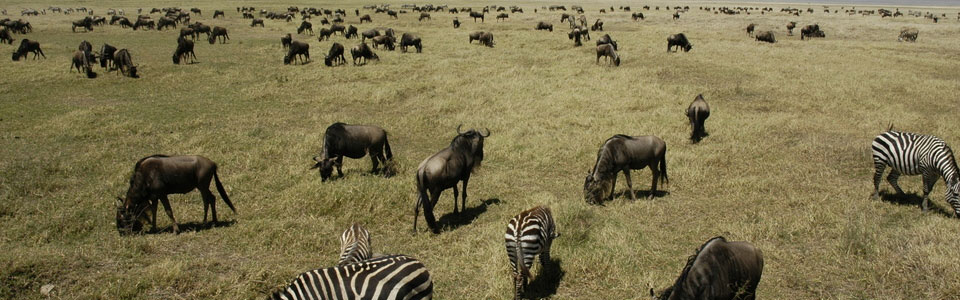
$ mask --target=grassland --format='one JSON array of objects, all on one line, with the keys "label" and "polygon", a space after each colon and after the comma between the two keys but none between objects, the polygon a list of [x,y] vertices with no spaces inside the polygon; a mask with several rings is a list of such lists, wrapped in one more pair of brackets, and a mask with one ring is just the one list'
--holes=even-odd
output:
[{"label": "grassland", "polygon": [[[434,275],[436,299],[505,299],[513,293],[502,237],[507,220],[523,209],[542,204],[552,207],[561,235],[552,248],[560,270],[535,279],[531,296],[558,299],[636,299],[671,283],[694,248],[713,235],[752,242],[764,251],[766,265],[758,293],[763,299],[957,299],[960,294],[960,221],[949,217],[942,180],[932,192],[933,212],[921,213],[917,195],[869,200],[872,187],[871,139],[892,124],[902,130],[936,135],[958,146],[957,120],[960,67],[960,23],[950,19],[958,9],[932,9],[949,15],[938,24],[912,17],[894,19],[817,13],[791,17],[781,13],[723,16],[693,9],[674,22],[669,11],[643,11],[648,20],[633,23],[625,11],[599,15],[598,8],[625,5],[617,2],[586,4],[588,19],[603,18],[606,32],[619,41],[623,63],[619,68],[595,64],[593,41],[575,49],[557,13],[533,9],[553,2],[448,2],[451,6],[518,5],[526,10],[504,22],[475,23],[461,13],[462,28],[453,30],[449,13],[433,13],[433,20],[420,23],[413,12],[395,20],[373,13],[373,25],[359,25],[352,11],[366,2],[292,1],[283,2],[73,1],[42,2],[14,0],[0,4],[15,16],[22,7],[89,6],[102,15],[108,7],[123,8],[132,17],[138,7],[200,7],[205,14],[192,20],[229,28],[231,40],[226,45],[197,44],[197,65],[171,64],[177,31],[135,31],[105,25],[90,33],[70,33],[70,22],[80,15],[25,17],[36,30],[24,37],[40,41],[48,59],[0,63],[0,299],[39,299],[41,285],[54,284],[52,299],[260,299],[303,271],[336,264],[339,232],[355,221],[369,228],[376,252],[409,254],[422,260]],[[171,197],[175,215],[187,232],[174,236],[164,214],[157,219],[164,232],[120,238],[114,226],[114,198],[124,192],[135,160],[154,153],[204,155],[220,163],[220,175],[240,213],[234,215],[220,202],[221,227],[201,229],[202,211],[199,193]],[[324,67],[321,60],[331,43],[301,34],[294,38],[310,42],[313,64],[284,66],[278,37],[296,29],[297,22],[266,21],[266,28],[250,28],[234,8],[243,5],[278,11],[290,5],[348,9],[347,24],[418,33],[424,40],[423,54],[377,51],[382,60],[363,66]],[[667,142],[670,182],[665,197],[633,202],[622,197],[598,207],[583,202],[581,184],[602,141],[616,133],[660,136]],[[460,124],[490,130],[483,167],[472,178],[467,213],[453,216],[449,191],[436,210],[447,230],[438,235],[411,231],[415,194],[413,176],[418,162],[447,145]],[[402,175],[387,179],[367,174],[370,160],[346,160],[344,179],[325,183],[309,169],[325,126],[337,121],[386,127]],[[132,79],[104,73],[92,80],[68,71],[70,55],[82,39],[130,49],[143,78]],[[711,135],[698,145],[689,144],[684,108],[701,92],[714,110],[706,126]],[[805,41],[786,34],[783,24],[793,20],[802,25],[819,23],[828,38]],[[684,31],[695,46],[690,53],[665,53],[666,35]],[[777,33],[778,44],[755,43],[742,30],[749,22]],[[496,48],[466,44],[469,31],[494,31]],[[897,43],[896,36],[905,25],[920,29],[918,43]],[[635,188],[648,191],[651,174],[645,170],[634,173]],[[900,183],[909,192],[920,192],[920,178],[904,177]],[[533,31],[536,21],[554,22],[555,32]],[[214,9],[226,9],[227,19],[210,20]],[[350,48],[357,41],[332,38]],[[0,45],[0,52],[10,52],[16,45]]]}]

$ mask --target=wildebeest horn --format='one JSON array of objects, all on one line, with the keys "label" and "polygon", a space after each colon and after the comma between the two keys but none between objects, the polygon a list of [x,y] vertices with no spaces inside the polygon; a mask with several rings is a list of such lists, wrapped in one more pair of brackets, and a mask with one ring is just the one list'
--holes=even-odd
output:
[{"label": "wildebeest horn", "polygon": [[317,160],[317,157],[319,156],[314,156],[313,159],[314,161],[319,162],[321,161]]},{"label": "wildebeest horn", "polygon": [[482,134],[481,132],[481,136],[485,137],[489,137],[491,133],[490,132],[488,128],[484,128],[484,129],[486,132],[486,134]]},{"label": "wildebeest horn", "polygon": [[458,134],[464,134],[461,131],[462,124],[458,125],[457,129],[456,129]]}]

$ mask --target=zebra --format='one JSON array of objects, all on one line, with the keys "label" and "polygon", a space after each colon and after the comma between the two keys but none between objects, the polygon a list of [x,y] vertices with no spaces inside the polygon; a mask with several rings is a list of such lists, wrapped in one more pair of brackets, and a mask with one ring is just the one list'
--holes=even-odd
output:
[{"label": "zebra", "polygon": [[411,257],[403,255],[390,255],[342,266],[312,270],[301,274],[285,289],[275,292],[269,299],[279,300],[320,299],[324,300],[343,299],[371,300],[390,299],[409,299],[413,300],[432,299],[433,285],[431,277],[425,266],[419,261]]},{"label": "zebra", "polygon": [[341,252],[338,264],[338,266],[342,266],[363,261],[369,259],[371,250],[369,232],[358,224],[354,223],[353,225],[345,230],[340,237],[341,246],[340,250]]},{"label": "zebra", "polygon": [[553,239],[560,235],[556,232],[551,210],[544,206],[538,206],[522,212],[510,220],[504,236],[507,254],[512,267],[515,286],[515,299],[519,299],[528,280],[531,276],[529,270],[533,263],[534,257],[539,254],[542,267],[550,262],[549,253]]},{"label": "zebra", "polygon": [[957,164],[951,149],[944,141],[935,136],[893,131],[892,129],[877,136],[872,143],[872,155],[875,167],[873,200],[879,198],[879,186],[882,175],[887,165],[891,166],[892,172],[886,177],[888,181],[898,194],[904,194],[897,182],[900,175],[923,175],[923,200],[921,205],[922,211],[927,211],[929,206],[929,195],[939,176],[943,178],[947,186],[945,198],[952,207],[956,216],[960,218],[960,179]]}]

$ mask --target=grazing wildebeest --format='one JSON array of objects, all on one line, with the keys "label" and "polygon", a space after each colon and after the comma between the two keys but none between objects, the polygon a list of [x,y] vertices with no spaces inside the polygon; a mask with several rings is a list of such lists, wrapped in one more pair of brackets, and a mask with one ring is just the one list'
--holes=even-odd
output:
[{"label": "grazing wildebeest", "polygon": [[211,33],[209,36],[208,40],[209,44],[214,44],[218,39],[219,38],[221,44],[223,44],[228,40],[230,39],[228,35],[227,29],[224,28],[219,26],[215,26],[211,31]]},{"label": "grazing wildebeest", "polygon": [[186,194],[196,189],[201,193],[204,204],[204,223],[206,223],[208,208],[211,213],[213,222],[217,223],[217,216],[215,202],[216,198],[209,188],[212,179],[218,191],[224,202],[236,213],[235,209],[226,192],[218,176],[216,163],[207,158],[200,156],[179,156],[151,155],[138,161],[131,176],[128,190],[125,199],[118,199],[116,220],[117,228],[121,235],[141,230],[143,222],[151,219],[143,214],[151,210],[152,224],[156,230],[156,217],[157,201],[163,204],[166,213],[173,223],[173,233],[179,233],[178,223],[174,217],[167,195],[172,194]]},{"label": "grazing wildebeest", "polygon": [[212,30],[210,26],[202,24],[198,22],[187,26],[194,30],[194,39],[198,38],[200,34],[206,34],[208,39]]},{"label": "grazing wildebeest", "polygon": [[260,27],[264,27],[264,22],[262,19],[256,18],[257,19],[253,19],[250,26],[253,27],[257,26],[255,25],[260,25]]},{"label": "grazing wildebeest", "polygon": [[331,48],[328,53],[325,57],[325,65],[330,66],[344,64],[345,62],[344,51],[344,47],[339,43],[334,42]]},{"label": "grazing wildebeest", "polygon": [[349,25],[346,30],[344,37],[348,39],[351,38],[358,38],[358,28],[352,25]]},{"label": "grazing wildebeest", "polygon": [[[296,60],[302,56],[305,56],[307,62],[310,60],[309,55],[309,44],[303,42],[297,41],[292,41],[289,47],[288,53],[284,56],[283,61],[285,65],[290,64],[292,60]],[[301,65],[305,62],[301,59]]]},{"label": "grazing wildebeest", "polygon": [[318,39],[318,41],[322,41],[325,39],[329,40],[330,37],[333,33],[334,32],[327,28],[321,28],[319,32]]},{"label": "grazing wildebeest", "polygon": [[[690,44],[686,37],[682,32],[677,34],[671,35],[668,38],[668,53],[674,45],[678,47],[678,48],[683,49],[685,53],[692,49],[692,44]],[[674,52],[678,52],[675,49]]]},{"label": "grazing wildebeest", "polygon": [[372,43],[374,48],[378,48],[378,45],[382,45],[386,49],[390,51],[396,50],[395,49],[395,44],[396,40],[393,36],[389,36],[383,35],[385,36],[377,36],[372,39]]},{"label": "grazing wildebeest", "polygon": [[620,58],[616,51],[615,47],[611,44],[603,44],[597,46],[597,62],[599,65],[599,59],[602,57],[607,57],[609,63],[619,66],[620,64]]},{"label": "grazing wildebeest", "polygon": [[213,17],[215,20],[218,16],[222,18],[225,18],[224,11],[220,10],[215,10]]},{"label": "grazing wildebeest", "polygon": [[603,26],[604,22],[603,22],[599,19],[598,18],[592,26],[591,25],[591,30],[598,31],[603,31]]},{"label": "grazing wildebeest", "polygon": [[96,78],[97,74],[92,71],[90,58],[91,58],[93,54],[88,51],[78,50],[74,52],[72,60],[72,64],[71,71],[76,68],[78,72],[85,73],[88,78]]},{"label": "grazing wildebeest", "polygon": [[630,175],[631,170],[640,170],[649,166],[653,175],[649,198],[654,198],[658,182],[668,182],[666,156],[666,143],[657,136],[629,136],[618,134],[606,140],[598,152],[595,165],[591,171],[586,177],[584,185],[584,193],[586,202],[599,205],[603,199],[613,199],[618,172],[623,172],[627,182],[630,198],[635,201],[636,197],[632,187],[632,181]]},{"label": "grazing wildebeest", "polygon": [[400,44],[400,48],[402,52],[406,52],[407,46],[415,46],[417,53],[421,53],[422,49],[422,45],[420,37],[410,33],[404,33],[401,37],[399,44]]},{"label": "grazing wildebeest", "polygon": [[11,45],[14,40],[11,35],[9,31],[5,28],[1,29],[0,30],[0,43],[4,43],[4,42]]},{"label": "grazing wildebeest", "polygon": [[753,35],[756,24],[752,23],[750,23],[746,28],[746,32],[747,34],[752,36]]},{"label": "grazing wildebeest", "polygon": [[692,130],[690,138],[693,143],[698,143],[702,138],[707,136],[705,128],[705,121],[710,115],[710,109],[708,104],[702,96],[700,93],[688,107],[686,111],[686,114],[689,120]]},{"label": "grazing wildebeest", "polygon": [[158,20],[157,24],[157,30],[162,30],[166,27],[169,27],[176,28],[177,21],[175,19],[168,17],[163,17]]},{"label": "grazing wildebeest", "polygon": [[635,21],[642,20],[644,20],[644,16],[643,13],[639,12],[636,12],[631,14],[631,18]]},{"label": "grazing wildebeest", "polygon": [[12,59],[14,61],[18,61],[22,57],[26,58],[28,52],[34,53],[34,57],[35,61],[40,55],[45,59],[45,55],[40,47],[39,42],[27,39],[23,39],[20,44],[17,50],[13,52]]},{"label": "grazing wildebeest", "polygon": [[538,22],[535,28],[537,30],[549,30],[551,33],[553,29],[553,25],[542,21]]},{"label": "grazing wildebeest", "polygon": [[183,38],[188,36],[192,38],[190,39],[195,39],[196,37],[196,35],[195,30],[189,27],[182,27],[179,36],[179,38]]},{"label": "grazing wildebeest", "polygon": [[[154,29],[155,27],[155,22],[152,20],[143,19],[139,19],[131,26],[133,30],[137,30],[142,27],[146,28],[147,29]],[[123,24],[121,19],[121,21],[121,27]]]},{"label": "grazing wildebeest", "polygon": [[610,34],[604,34],[602,37],[597,40],[596,44],[599,46],[605,44],[611,44],[614,50],[619,50],[618,47],[617,41],[613,40],[612,39],[609,35]]},{"label": "grazing wildebeest", "polygon": [[650,290],[651,297],[661,300],[684,300],[688,299],[711,300],[756,299],[756,289],[761,279],[764,263],[762,251],[748,242],[729,242],[724,238],[719,236],[710,239],[698,248],[696,253],[688,258],[687,262],[680,275],[672,286],[665,289],[657,298],[652,288]]},{"label": "grazing wildebeest", "polygon": [[197,8],[191,8],[190,11],[197,14],[198,15],[202,16],[201,10]]},{"label": "grazing wildebeest", "polygon": [[469,39],[468,43],[472,43],[472,41],[476,40],[480,40],[480,37],[485,33],[482,31],[477,31],[473,32],[468,35]]},{"label": "grazing wildebeest", "polygon": [[178,44],[174,54],[173,55],[173,64],[180,64],[181,59],[191,58],[191,63],[195,62],[196,57],[194,51],[194,41],[190,40],[180,37],[178,40]]},{"label": "grazing wildebeest", "polygon": [[680,16],[679,12],[675,12],[673,15],[673,20],[676,20],[680,18]]},{"label": "grazing wildebeest", "polygon": [[568,38],[575,41],[575,46],[580,46],[582,45],[581,40],[581,32],[579,28],[575,28],[569,33],[568,34]]},{"label": "grazing wildebeest", "polygon": [[496,16],[496,19],[498,22],[502,20],[505,21],[505,19],[509,18],[509,15],[506,13],[501,13]]},{"label": "grazing wildebeest", "polygon": [[85,17],[84,19],[77,21],[73,21],[72,24],[72,31],[75,32],[76,28],[80,27],[85,29],[85,31],[93,31],[93,19],[89,17]]},{"label": "grazing wildebeest", "polygon": [[825,36],[823,32],[819,28],[818,24],[814,24],[812,25],[808,25],[801,29],[801,40],[804,40],[805,37],[821,37],[821,38]]},{"label": "grazing wildebeest", "polygon": [[284,49],[288,48],[292,40],[292,36],[289,32],[288,34],[282,37],[281,38],[281,44]]},{"label": "grazing wildebeest", "polygon": [[361,43],[351,49],[351,53],[354,65],[358,65],[358,61],[362,61],[362,64],[366,64],[369,59],[379,60],[379,58],[365,42],[361,42]]},{"label": "grazing wildebeest", "polygon": [[792,36],[793,34],[792,32],[794,28],[795,28],[797,23],[792,21],[788,23],[787,23],[786,27],[788,30],[788,35]]},{"label": "grazing wildebeest", "polygon": [[366,14],[361,17],[360,18],[360,23],[361,25],[364,21],[368,22],[372,22],[372,19],[370,15],[368,14]]},{"label": "grazing wildebeest", "polygon": [[341,35],[345,35],[345,33],[346,27],[342,25],[338,24],[332,24],[330,27],[330,31],[334,34],[336,34],[338,31]]},{"label": "grazing wildebeest", "polygon": [[454,198],[454,213],[458,213],[457,204],[458,190],[456,186],[458,182],[462,181],[462,195],[460,195],[461,210],[465,211],[465,204],[467,196],[467,186],[470,176],[474,169],[480,166],[484,157],[483,150],[484,139],[490,136],[490,131],[486,129],[486,135],[474,129],[464,132],[459,131],[462,125],[457,127],[457,136],[453,139],[448,147],[429,157],[419,164],[416,176],[416,182],[418,193],[418,198],[415,208],[414,230],[415,232],[420,207],[423,207],[426,223],[434,233],[439,233],[440,228],[437,226],[433,212],[441,194],[446,189],[453,188]]},{"label": "grazing wildebeest", "polygon": [[133,65],[132,59],[127,49],[120,49],[115,52],[113,56],[113,63],[117,70],[118,74],[122,74],[129,77],[134,78],[139,78],[139,75],[137,73],[137,66]]},{"label": "grazing wildebeest", "polygon": [[461,24],[458,18],[455,17],[453,20],[453,27],[455,28],[459,28]]},{"label": "grazing wildebeest", "polygon": [[425,19],[429,19],[432,20],[432,19],[429,13],[423,12],[419,15],[418,21],[421,21]]},{"label": "grazing wildebeest", "polygon": [[305,19],[298,28],[297,30],[298,34],[302,34],[305,31],[309,31],[310,35],[313,35],[312,25],[313,24],[307,21]]},{"label": "grazing wildebeest", "polygon": [[100,60],[100,64],[102,68],[108,68],[108,70],[114,67],[113,62],[114,61],[113,56],[117,49],[110,45],[105,43],[101,48],[100,55],[101,55]]},{"label": "grazing wildebeest", "polygon": [[475,22],[477,18],[481,19],[481,22],[484,22],[484,13],[478,12],[472,12],[472,10],[469,14],[469,16],[473,18]]},{"label": "grazing wildebeest", "polygon": [[757,41],[761,41],[771,43],[776,43],[776,40],[773,31],[764,31],[759,33],[758,33],[755,38]]},{"label": "grazing wildebeest", "polygon": [[364,41],[369,38],[371,39],[375,37],[380,35],[379,31],[375,29],[371,29],[361,33],[362,39]]},{"label": "grazing wildebeest", "polygon": [[903,28],[900,33],[899,38],[898,36],[898,41],[903,42],[901,41],[915,42],[917,38],[918,34],[918,29],[914,28]]},{"label": "grazing wildebeest", "polygon": [[388,36],[395,37],[395,31],[391,28],[387,28],[384,33],[384,35]]},{"label": "grazing wildebeest", "polygon": [[575,16],[566,13],[562,13],[564,14],[561,14],[560,22],[562,23],[567,21],[569,19],[573,19],[574,17]]},{"label": "grazing wildebeest", "polygon": [[[387,170],[387,165],[392,158],[392,154],[387,136],[387,132],[380,127],[365,125],[350,125],[338,122],[331,125],[326,129],[323,139],[323,146],[321,156],[312,158],[316,163],[311,169],[318,168],[323,182],[330,178],[335,166],[339,177],[342,177],[342,161],[344,157],[359,159],[369,155],[372,162],[371,174]],[[384,169],[379,168],[380,163],[384,163]],[[388,172],[387,176],[393,175]]]},{"label": "grazing wildebeest", "polygon": [[479,38],[479,43],[486,46],[490,47],[494,47],[495,44],[493,34],[490,32],[483,32]]},{"label": "grazing wildebeest", "polygon": [[398,15],[396,11],[390,10],[388,11],[387,12],[388,16],[395,18],[393,19],[398,19]]}]

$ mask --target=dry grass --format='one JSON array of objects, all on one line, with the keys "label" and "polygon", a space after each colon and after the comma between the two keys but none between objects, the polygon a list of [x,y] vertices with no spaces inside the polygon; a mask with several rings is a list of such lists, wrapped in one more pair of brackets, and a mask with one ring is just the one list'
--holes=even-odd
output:
[{"label": "dry grass", "polygon": [[[476,23],[461,13],[462,28],[452,29],[450,13],[432,13],[433,21],[418,23],[413,12],[394,20],[372,12],[374,25],[357,25],[362,31],[374,26],[418,33],[424,40],[424,54],[378,51],[382,61],[363,66],[324,67],[321,60],[331,43],[300,34],[294,38],[311,42],[313,63],[284,67],[278,38],[299,24],[266,20],[266,28],[252,28],[234,10],[239,4],[281,10],[288,4],[210,1],[197,4],[205,13],[193,20],[229,28],[231,41],[224,45],[197,44],[198,65],[172,65],[176,31],[136,31],[106,25],[91,33],[71,33],[69,22],[80,15],[27,17],[49,59],[16,62],[0,58],[0,158],[0,298],[38,299],[41,285],[55,284],[54,298],[159,299],[259,299],[304,271],[337,263],[337,235],[352,222],[362,222],[371,232],[376,252],[409,254],[422,260],[434,276],[437,299],[504,299],[513,293],[502,237],[508,218],[539,203],[551,206],[562,235],[553,246],[561,271],[534,281],[533,296],[561,299],[636,299],[673,282],[688,254],[715,234],[754,243],[765,252],[766,268],[758,292],[762,299],[956,299],[960,293],[959,221],[947,217],[941,181],[932,194],[935,212],[921,214],[917,197],[872,202],[869,141],[891,123],[903,130],[936,135],[957,146],[956,119],[960,48],[955,8],[938,24],[912,17],[892,19],[817,13],[795,17],[782,14],[718,16],[693,9],[674,22],[669,11],[642,11],[649,19],[634,24],[626,12],[598,15],[599,3],[586,6],[589,19],[603,18],[607,32],[620,42],[623,64],[617,68],[595,64],[593,41],[575,49],[557,13],[532,10],[548,2],[522,2],[525,14],[512,14],[507,22]],[[220,201],[222,226],[212,229],[119,238],[114,225],[113,198],[123,193],[135,160],[154,153],[204,155],[220,163],[221,177],[240,214],[231,214]],[[601,142],[615,133],[657,135],[667,141],[670,178],[667,197],[632,202],[622,197],[598,207],[583,202],[581,185]],[[467,215],[453,217],[449,190],[440,201],[436,216],[451,225],[441,234],[411,233],[415,193],[412,175],[418,162],[447,145],[459,124],[491,128],[484,166],[471,180]],[[335,121],[380,125],[388,130],[401,173],[390,180],[367,174],[368,159],[345,161],[346,178],[322,184],[318,174],[309,170],[324,128]],[[136,80],[103,73],[93,81],[68,71],[70,54],[81,40],[129,48],[144,77]],[[706,126],[711,136],[692,146],[683,110],[701,92],[713,109]],[[196,228],[203,215],[199,193],[172,197],[175,215],[185,227]],[[107,7],[124,8],[131,17],[138,7],[193,6],[188,2],[98,1],[81,3],[103,13]],[[828,38],[806,41],[786,36],[783,23],[820,24]],[[665,53],[666,35],[684,31],[695,46],[690,53]],[[778,44],[755,43],[742,29],[750,22],[777,33]],[[496,49],[467,44],[467,33],[476,30],[493,31]],[[290,5],[348,8],[348,24],[358,24],[352,10],[362,4],[290,1]],[[918,43],[896,43],[900,27],[919,27]],[[48,7],[31,1],[15,0],[0,4],[14,15],[23,7]],[[650,174],[645,170],[634,173],[635,189],[649,190]],[[919,177],[901,180],[907,192],[920,192]],[[532,30],[539,20],[555,23],[554,33]],[[227,10],[227,20],[210,20],[214,8]],[[162,214],[157,221],[169,231],[170,221]],[[349,48],[357,42],[333,38]],[[77,6],[75,2],[59,1],[52,5]]]}]

